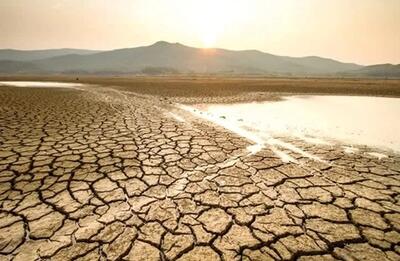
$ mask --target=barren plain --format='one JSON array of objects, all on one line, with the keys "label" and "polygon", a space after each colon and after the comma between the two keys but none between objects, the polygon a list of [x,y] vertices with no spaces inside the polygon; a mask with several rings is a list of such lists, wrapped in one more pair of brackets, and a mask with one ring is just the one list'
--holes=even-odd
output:
[{"label": "barren plain", "polygon": [[359,145],[349,152],[340,145],[311,144],[290,136],[278,137],[299,150],[279,148],[297,162],[282,160],[272,147],[267,146],[255,152],[251,150],[254,142],[181,109],[175,104],[222,103],[280,99],[281,95],[297,93],[368,95],[400,97],[400,82],[396,80],[322,79],[154,77],[150,78],[85,77],[73,78],[65,76],[49,77],[27,76],[21,78],[1,76],[0,80],[48,80],[89,84],[72,88],[42,88],[0,87],[0,260],[400,260],[400,154]]}]

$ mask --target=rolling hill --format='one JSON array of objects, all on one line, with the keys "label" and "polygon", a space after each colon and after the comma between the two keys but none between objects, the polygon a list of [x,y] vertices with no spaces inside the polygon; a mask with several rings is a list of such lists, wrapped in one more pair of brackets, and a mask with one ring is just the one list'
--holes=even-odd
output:
[{"label": "rolling hill", "polygon": [[356,70],[348,72],[345,73],[348,74],[357,75],[359,76],[380,77],[387,77],[400,78],[400,64],[396,65],[390,64],[380,64],[376,65],[366,66]]},{"label": "rolling hill", "polygon": [[41,59],[45,59],[57,56],[67,55],[74,54],[84,55],[89,54],[93,54],[99,52],[99,51],[79,49],[71,49],[65,48],[64,49],[60,49],[38,50],[24,50],[4,49],[0,50],[0,60],[21,61],[29,61]]},{"label": "rolling hill", "polygon": [[[155,74],[172,73],[209,73],[242,74],[291,75],[295,76],[320,75],[356,74],[356,73],[369,75],[371,71],[360,65],[352,63],[344,63],[330,59],[315,56],[296,58],[297,57],[280,56],[253,50],[235,51],[223,49],[206,49],[190,47],[177,43],[170,43],[161,41],[149,46],[103,51],[98,51],[67,49],[32,51],[0,50],[0,73],[72,73],[111,73],[115,74],[134,73],[151,73]],[[395,73],[400,69],[396,67],[389,71]]]}]

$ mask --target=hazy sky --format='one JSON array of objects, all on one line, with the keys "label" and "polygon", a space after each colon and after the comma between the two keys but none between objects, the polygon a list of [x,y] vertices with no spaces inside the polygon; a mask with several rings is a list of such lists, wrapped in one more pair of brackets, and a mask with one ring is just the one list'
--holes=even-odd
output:
[{"label": "hazy sky", "polygon": [[63,47],[97,49],[112,49],[148,45],[159,40],[164,40],[199,47],[218,47],[230,49],[255,49],[276,54],[294,56],[316,55],[363,64],[386,63],[400,63],[400,0],[175,0],[0,0],[0,48],[33,49],[58,48]]}]

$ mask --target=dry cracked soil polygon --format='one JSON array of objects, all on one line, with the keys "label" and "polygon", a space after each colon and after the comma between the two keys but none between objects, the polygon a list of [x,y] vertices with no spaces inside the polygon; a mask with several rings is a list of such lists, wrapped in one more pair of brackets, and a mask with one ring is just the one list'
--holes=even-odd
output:
[{"label": "dry cracked soil polygon", "polygon": [[294,152],[289,152],[299,163],[284,163],[268,147],[255,154],[249,154],[246,149],[250,142],[217,126],[189,117],[183,122],[168,116],[169,102],[155,97],[123,93],[112,89],[96,87],[83,90],[34,88],[24,89],[1,87],[0,92],[0,260],[303,260],[400,260],[400,157],[394,153],[381,160],[362,153],[346,154],[337,146],[312,145],[287,137],[286,141],[321,158],[323,162],[312,160]]}]

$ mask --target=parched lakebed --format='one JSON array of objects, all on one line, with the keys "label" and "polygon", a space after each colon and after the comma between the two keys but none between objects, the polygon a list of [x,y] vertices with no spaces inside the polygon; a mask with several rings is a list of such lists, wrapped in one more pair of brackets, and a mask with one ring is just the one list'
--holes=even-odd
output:
[{"label": "parched lakebed", "polygon": [[[399,260],[400,224],[400,157],[396,152],[356,145],[358,152],[348,153],[340,143],[311,143],[300,136],[266,133],[277,141],[270,144],[267,138],[260,134],[265,126],[255,119],[255,124],[245,115],[236,114],[235,109],[219,111],[176,104],[160,97],[124,92],[108,87],[54,88],[50,84],[34,88],[0,86],[0,259],[29,260],[47,259],[58,260],[277,260],[287,259],[314,260],[358,259],[381,260]],[[219,122],[233,121],[230,127]],[[384,153],[384,158],[373,153]],[[261,110],[256,113],[268,115]]]}]

